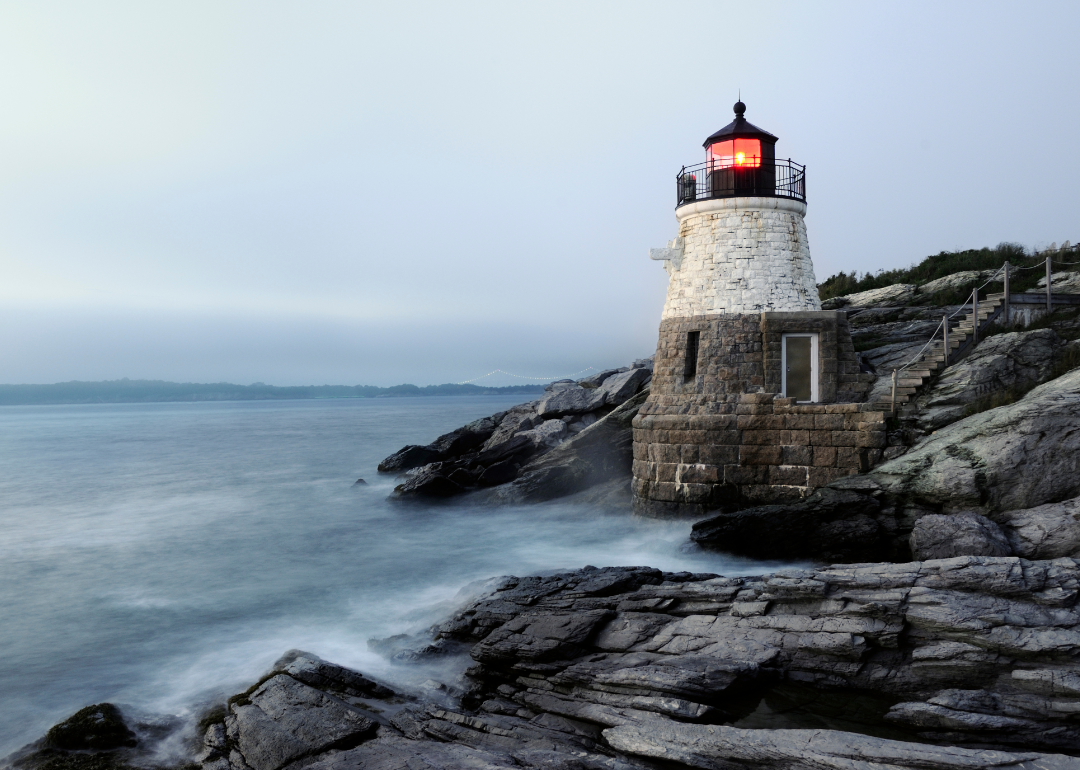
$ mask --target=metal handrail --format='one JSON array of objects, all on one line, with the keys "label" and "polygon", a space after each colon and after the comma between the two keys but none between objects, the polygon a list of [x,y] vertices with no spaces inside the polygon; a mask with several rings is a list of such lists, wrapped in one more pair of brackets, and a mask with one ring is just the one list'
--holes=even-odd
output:
[{"label": "metal handrail", "polygon": [[805,166],[794,162],[790,159],[757,159],[759,166],[723,166],[714,161],[683,167],[676,176],[677,188],[677,207],[700,200],[749,196],[777,197],[794,199],[805,202]]},{"label": "metal handrail", "polygon": [[[1043,261],[1034,265],[1019,267],[1007,261],[1000,267],[980,286],[973,288],[970,299],[970,311],[973,317],[972,339],[977,345],[979,328],[979,307],[978,292],[991,283],[1004,271],[1005,292],[1003,309],[1008,321],[1010,300],[1009,279],[1011,271],[1033,269],[1039,267],[1045,267],[1047,275],[1046,298],[1048,311],[1052,310],[1052,298],[1051,281],[1052,255],[1048,253]],[[943,352],[947,366],[949,359],[949,321],[969,308],[968,301],[964,302],[951,315],[943,317],[927,342],[913,358],[901,367],[892,370],[892,412],[896,410],[897,375],[921,360],[924,353],[936,340],[937,333],[944,327],[943,340]],[[1080,262],[1064,262],[1058,261],[1058,265],[1076,265]],[[968,347],[966,342],[958,348],[958,353]],[[998,315],[993,312],[992,317]]]}]

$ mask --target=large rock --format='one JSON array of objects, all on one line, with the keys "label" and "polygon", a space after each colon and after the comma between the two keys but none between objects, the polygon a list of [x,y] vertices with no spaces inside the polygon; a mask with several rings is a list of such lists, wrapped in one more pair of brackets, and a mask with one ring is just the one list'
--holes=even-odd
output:
[{"label": "large rock", "polygon": [[498,422],[490,417],[477,420],[437,438],[430,446],[438,452],[441,459],[457,457],[481,446],[492,436],[498,426]]},{"label": "large rock", "polygon": [[811,556],[818,559],[833,561],[865,561],[888,558],[892,553],[888,530],[879,523],[880,505],[874,497],[855,492],[835,490],[825,486],[800,503],[763,506],[718,514],[693,525],[691,535],[693,541],[707,548],[759,558],[797,558]]},{"label": "large rock", "polygon": [[570,495],[601,484],[623,480],[628,491],[632,474],[633,436],[631,422],[650,392],[646,389],[621,405],[603,418],[584,429],[551,451],[525,464],[514,482],[499,490],[493,500],[501,503],[540,502]]},{"label": "large rock", "polygon": [[378,466],[379,472],[399,473],[437,462],[457,458],[482,446],[493,436],[506,413],[502,413],[495,419],[494,417],[482,418],[441,436],[427,446],[408,445],[382,461]]},{"label": "large rock", "polygon": [[1012,550],[1004,534],[996,524],[984,516],[972,513],[961,513],[952,515],[929,515],[921,517],[916,521],[910,537],[911,549],[914,558],[921,560],[949,558],[960,556],[1012,556]]},{"label": "large rock", "polygon": [[1051,503],[1031,508],[1001,512],[996,517],[1004,528],[1014,554],[1029,559],[1051,559],[1063,557],[1080,558],[1080,496],[1062,502]]},{"label": "large rock", "polygon": [[125,747],[133,747],[137,745],[135,733],[129,728],[118,708],[110,703],[102,703],[83,708],[49,730],[44,741],[46,747],[68,751],[103,751]]},{"label": "large rock", "polygon": [[395,495],[405,497],[421,497],[444,498],[460,494],[465,491],[464,487],[450,478],[453,469],[448,468],[442,463],[432,463],[416,470],[408,477],[406,481],[396,487],[394,491]]},{"label": "large rock", "polygon": [[1067,756],[1026,752],[1019,754],[1005,752],[929,746],[833,730],[748,730],[722,725],[694,725],[651,720],[624,724],[603,731],[604,739],[616,750],[679,766],[712,770],[719,768],[755,768],[759,770],[903,770],[981,770],[994,767],[1036,770],[1063,770],[1076,767],[1076,760]]},{"label": "large rock", "polygon": [[844,478],[831,485],[835,488],[885,494],[902,501],[938,508],[943,514],[968,510],[991,512],[1027,508],[1080,495],[1080,369],[1076,369],[1036,388],[1015,403],[973,415],[934,433],[906,454],[877,468],[867,475]]},{"label": "large rock", "polygon": [[[1066,272],[1051,273],[1051,288],[1052,292],[1063,293],[1080,293],[1080,272],[1072,271]],[[1028,290],[1028,293],[1045,293],[1046,281],[1045,276],[1039,280],[1036,288]]]},{"label": "large rock", "polygon": [[379,472],[393,473],[406,471],[438,461],[440,455],[439,451],[429,446],[407,445],[382,461],[377,468]]},{"label": "large rock", "polygon": [[498,445],[509,439],[517,432],[529,430],[542,421],[535,411],[540,401],[535,401],[513,407],[507,411],[499,422],[498,426],[491,436],[481,448],[485,450]]},{"label": "large rock", "polygon": [[571,387],[566,387],[555,390],[541,399],[537,409],[538,414],[545,419],[559,418],[565,415],[581,414],[595,411],[604,406],[608,393],[602,388],[583,388],[575,384]]},{"label": "large rock", "polygon": [[651,379],[651,371],[644,368],[634,368],[627,371],[615,374],[604,380],[601,387],[606,394],[605,399],[605,404],[611,406],[617,406],[627,401],[640,391],[643,386]]},{"label": "large rock", "polygon": [[895,284],[888,286],[834,298],[822,302],[822,309],[858,308],[863,307],[907,305],[915,296],[917,286],[913,284]]},{"label": "large rock", "polygon": [[931,431],[961,418],[980,401],[998,394],[1004,395],[1026,390],[1046,379],[1055,367],[1065,343],[1051,328],[1030,331],[999,334],[981,341],[967,357],[945,369],[932,387],[916,399],[917,423],[922,430]]},{"label": "large rock", "polygon": [[629,367],[603,370],[587,377],[581,379],[577,381],[580,386],[586,388],[596,388],[601,386],[605,380],[614,375],[623,372],[628,371]]},{"label": "large rock", "polygon": [[250,695],[247,702],[235,703],[225,721],[226,736],[243,758],[243,763],[252,770],[276,770],[297,759],[332,748],[345,748],[360,742],[375,729],[375,722],[342,701],[283,674],[270,678]]},{"label": "large rock", "polygon": [[[482,735],[511,735],[515,717],[537,725],[554,716],[577,724],[603,726],[602,741],[628,758],[663,758],[675,766],[716,767],[738,766],[855,768],[857,756],[883,767],[979,767],[1039,760],[1029,767],[1067,767],[1072,760],[1039,753],[1080,750],[1080,729],[1071,716],[1080,708],[1080,612],[1080,563],[1070,559],[1030,562],[1016,558],[966,557],[894,565],[876,564],[785,570],[761,578],[658,574],[646,570],[592,569],[537,578],[504,578],[491,593],[472,602],[436,629],[436,636],[473,643],[472,690],[466,700],[479,709],[465,721],[473,732],[455,734],[477,748],[494,745]],[[804,707],[787,709],[816,724],[835,722],[871,733],[894,728],[907,740],[898,742],[850,732],[740,729],[769,714],[772,693],[799,681],[807,687]],[[709,751],[695,759],[677,750],[675,743],[708,739]],[[854,690],[881,698],[874,706],[850,695]],[[726,727],[692,724],[701,720],[734,722]],[[433,717],[413,714],[423,724]]]},{"label": "large rock", "polygon": [[973,271],[962,271],[930,281],[918,287],[917,293],[921,295],[932,295],[938,292],[962,289],[972,290],[976,285],[980,285],[999,271],[995,270],[989,270]]}]

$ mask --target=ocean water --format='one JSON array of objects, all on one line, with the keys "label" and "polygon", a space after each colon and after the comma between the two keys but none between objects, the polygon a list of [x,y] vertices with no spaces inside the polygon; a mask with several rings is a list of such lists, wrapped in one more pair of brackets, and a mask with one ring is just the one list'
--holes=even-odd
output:
[{"label": "ocean water", "polygon": [[0,650],[0,757],[41,736],[48,727],[86,705],[107,700],[139,713],[176,715],[189,720],[209,703],[248,687],[286,650],[300,648],[393,682],[416,674],[369,651],[367,639],[420,631],[448,614],[463,601],[462,588],[494,576],[597,566],[631,565],[731,574],[757,574],[782,564],[753,562],[686,548],[690,523],[642,519],[625,512],[562,502],[514,508],[388,501],[395,480],[376,473],[377,462],[406,443],[426,443],[466,422],[510,407],[519,397],[449,397],[445,398],[23,407],[0,407]]}]

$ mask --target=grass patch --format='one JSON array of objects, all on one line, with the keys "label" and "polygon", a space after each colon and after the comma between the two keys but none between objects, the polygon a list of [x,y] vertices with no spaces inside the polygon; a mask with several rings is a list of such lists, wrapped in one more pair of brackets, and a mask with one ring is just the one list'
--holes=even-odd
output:
[{"label": "grass patch", "polygon": [[228,713],[226,706],[221,704],[214,706],[202,715],[197,723],[198,735],[203,736],[212,724],[219,723],[223,723]]},{"label": "grass patch", "polygon": [[272,671],[243,692],[230,697],[227,701],[227,707],[251,705],[250,697],[256,690],[269,680],[280,673],[280,671]]}]

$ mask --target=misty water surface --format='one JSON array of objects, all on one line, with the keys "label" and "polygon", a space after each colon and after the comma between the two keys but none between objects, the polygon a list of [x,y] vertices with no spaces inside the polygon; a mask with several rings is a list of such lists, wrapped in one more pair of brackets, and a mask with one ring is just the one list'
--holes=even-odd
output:
[{"label": "misty water surface", "polygon": [[[377,462],[406,443],[423,443],[470,420],[507,408],[520,399],[512,397],[446,398],[0,408],[0,642],[6,658],[0,678],[0,756],[16,749],[80,707],[107,700],[137,710],[189,716],[213,698],[243,690],[288,648],[302,648],[393,681],[406,673],[367,650],[366,639],[421,630],[453,609],[459,588],[491,576],[608,565],[648,565],[664,569],[750,574],[774,567],[684,549],[690,523],[653,521],[568,503],[499,508],[414,504],[387,501],[395,480],[376,474]],[[367,478],[369,486],[352,487],[356,477]]]}]

